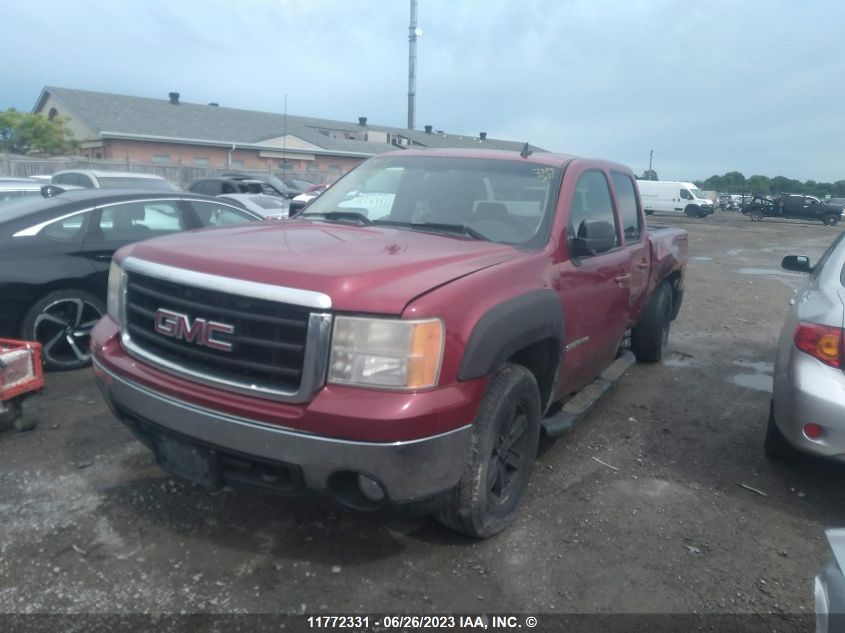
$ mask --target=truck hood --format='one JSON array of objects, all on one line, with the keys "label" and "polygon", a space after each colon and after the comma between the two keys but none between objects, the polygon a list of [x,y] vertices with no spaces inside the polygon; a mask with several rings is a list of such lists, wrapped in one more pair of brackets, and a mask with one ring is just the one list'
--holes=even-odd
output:
[{"label": "truck hood", "polygon": [[129,256],[174,267],[233,278],[325,293],[331,297],[333,310],[400,315],[408,303],[416,297],[453,280],[519,256],[519,252],[514,247],[462,237],[383,227],[363,227],[302,221],[288,223],[259,222],[224,228],[185,232],[134,244],[121,249],[114,257],[118,262]]}]

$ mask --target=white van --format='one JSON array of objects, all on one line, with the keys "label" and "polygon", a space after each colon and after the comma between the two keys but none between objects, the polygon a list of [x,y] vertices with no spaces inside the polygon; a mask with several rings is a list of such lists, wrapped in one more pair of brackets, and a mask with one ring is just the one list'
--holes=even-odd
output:
[{"label": "white van", "polygon": [[655,212],[684,213],[690,217],[704,217],[714,212],[714,202],[706,197],[693,183],[678,181],[658,181],[638,180],[637,184],[645,213],[650,214]]}]

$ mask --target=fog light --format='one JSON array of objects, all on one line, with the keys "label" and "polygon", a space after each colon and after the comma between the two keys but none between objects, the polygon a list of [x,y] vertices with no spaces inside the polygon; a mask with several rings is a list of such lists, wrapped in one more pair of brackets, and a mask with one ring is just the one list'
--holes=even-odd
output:
[{"label": "fog light", "polygon": [[385,496],[385,492],[379,483],[369,477],[359,474],[357,478],[358,486],[360,491],[364,497],[371,501],[378,502],[383,500]]},{"label": "fog light", "polygon": [[805,425],[803,430],[806,437],[810,439],[816,439],[820,437],[823,433],[822,427],[814,423],[810,423]]}]

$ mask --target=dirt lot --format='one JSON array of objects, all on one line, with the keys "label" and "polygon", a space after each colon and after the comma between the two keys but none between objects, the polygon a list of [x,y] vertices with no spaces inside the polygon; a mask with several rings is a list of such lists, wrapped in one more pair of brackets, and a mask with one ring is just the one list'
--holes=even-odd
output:
[{"label": "dirt lot", "polygon": [[520,519],[506,533],[482,543],[459,537],[426,518],[353,513],[327,502],[291,501],[244,490],[208,491],[170,478],[106,410],[89,371],[48,375],[45,416],[33,433],[0,432],[0,612],[309,612],[520,612],[812,613],[812,576],[829,556],[823,537],[824,527],[845,525],[845,467],[808,459],[791,465],[768,463],[762,452],[775,343],[790,294],[802,277],[779,270],[781,256],[791,252],[817,258],[841,229],[769,219],[758,225],[733,212],[719,212],[704,220],[652,217],[653,223],[671,222],[689,229],[691,253],[685,304],[670,336],[670,356],[663,364],[635,366],[575,432],[547,446],[536,467]]}]

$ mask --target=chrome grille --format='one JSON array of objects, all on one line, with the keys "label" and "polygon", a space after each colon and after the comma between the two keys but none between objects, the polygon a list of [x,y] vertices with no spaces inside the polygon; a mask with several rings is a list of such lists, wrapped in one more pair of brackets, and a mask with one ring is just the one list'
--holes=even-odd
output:
[{"label": "chrome grille", "polygon": [[[186,284],[182,280],[150,275],[133,269],[144,268],[140,266],[125,266],[127,273],[123,290],[122,325],[123,342],[129,351],[171,372],[240,391],[292,401],[308,399],[324,379],[331,319],[329,314],[315,312],[309,307],[227,292],[213,288]],[[190,323],[203,319],[224,323],[235,328],[232,334],[217,334],[217,339],[231,345],[230,351],[199,345],[194,341],[171,337],[156,331],[156,311],[161,309],[185,315]],[[227,283],[226,289],[237,289],[238,284]]]}]

